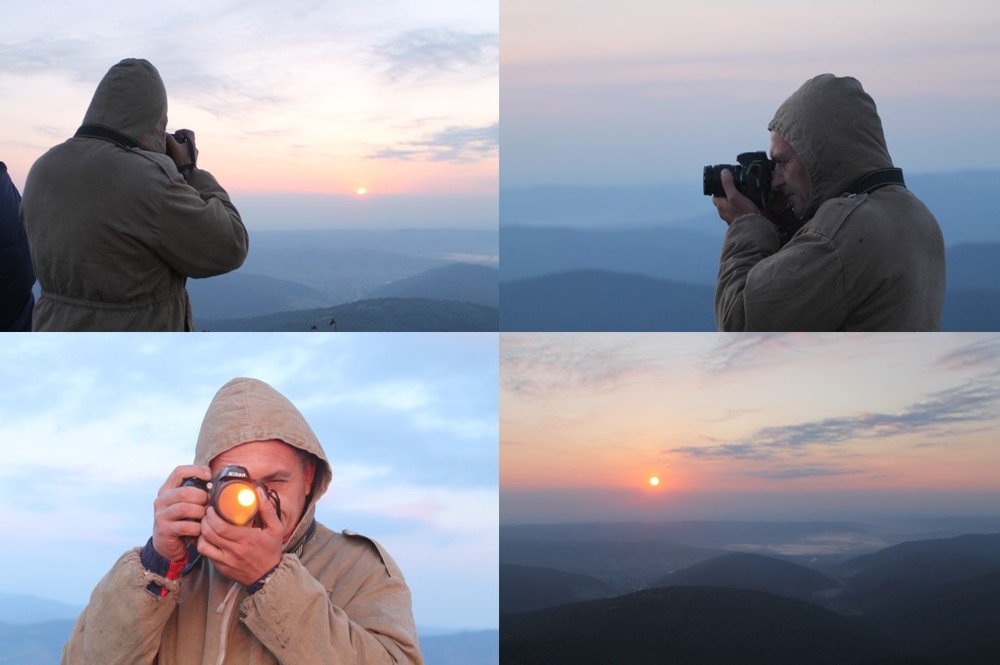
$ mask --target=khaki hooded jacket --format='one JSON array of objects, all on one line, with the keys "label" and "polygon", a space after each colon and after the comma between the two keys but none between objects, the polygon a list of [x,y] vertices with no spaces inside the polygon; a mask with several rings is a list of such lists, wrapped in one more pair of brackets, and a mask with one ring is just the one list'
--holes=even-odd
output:
[{"label": "khaki hooded jacket", "polygon": [[99,85],[84,118],[84,125],[95,125],[117,131],[140,145],[134,149],[102,138],[74,137],[53,148],[36,161],[26,179],[21,212],[42,294],[35,308],[33,329],[59,331],[179,331],[194,330],[186,283],[187,277],[207,277],[231,271],[242,265],[248,250],[247,230],[226,192],[210,173],[196,168],[183,177],[166,151],[167,96],[157,69],[145,60],[129,59],[112,66]]},{"label": "khaki hooded jacket", "polygon": [[938,223],[929,210],[904,185],[886,185],[865,194],[849,195],[851,187],[870,172],[893,167],[875,104],[856,79],[825,74],[811,79],[780,106],[768,128],[784,137],[804,161],[812,184],[811,197],[801,217],[808,222],[782,247],[776,227],[761,215],[745,215],[732,222],[724,239],[715,299],[718,328],[725,331],[929,331],[939,330],[945,287],[944,243]]},{"label": "khaki hooded jacket", "polygon": [[[221,575],[207,558],[200,557],[190,569],[174,581],[144,568],[138,548],[125,553],[98,584],[63,650],[62,664],[115,665],[210,665],[232,664],[333,665],[422,664],[408,586],[393,559],[375,541],[347,532],[335,533],[314,521],[315,503],[328,487],[333,474],[321,445],[302,415],[286,398],[265,383],[252,379],[233,379],[219,390],[206,413],[198,440],[195,463],[205,465],[221,453],[242,443],[278,439],[317,458],[312,497],[286,545],[280,565],[254,594]],[[147,589],[151,582],[167,591],[156,596]]]}]

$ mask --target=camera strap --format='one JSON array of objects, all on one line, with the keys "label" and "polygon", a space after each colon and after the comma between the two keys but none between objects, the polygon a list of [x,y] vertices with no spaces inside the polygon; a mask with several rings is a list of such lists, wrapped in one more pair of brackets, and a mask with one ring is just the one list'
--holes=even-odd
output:
[{"label": "camera strap", "polygon": [[132,150],[141,149],[139,142],[127,135],[111,128],[101,125],[90,124],[81,126],[74,135],[74,137],[89,138],[95,138],[111,142],[125,149]]},{"label": "camera strap", "polygon": [[894,184],[905,186],[902,169],[898,168],[891,168],[887,169],[883,169],[872,172],[863,177],[850,188],[847,193],[850,195],[855,195],[868,193],[885,185]]}]

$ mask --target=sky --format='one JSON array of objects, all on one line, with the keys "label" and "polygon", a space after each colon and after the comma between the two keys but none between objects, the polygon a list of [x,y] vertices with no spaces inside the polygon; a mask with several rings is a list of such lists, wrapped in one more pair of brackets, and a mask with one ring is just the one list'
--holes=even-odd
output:
[{"label": "sky", "polygon": [[1000,447],[995,444],[1000,425],[1000,336],[993,334],[738,334],[583,334],[506,334],[501,338],[500,397],[501,523],[718,519],[770,520],[861,519],[1000,515]]},{"label": "sky", "polygon": [[[499,128],[498,6],[495,0],[432,0],[416,3],[399,0],[277,3],[258,0],[206,0],[169,6],[108,0],[95,13],[90,2],[60,0],[7,7],[0,45],[0,126],[5,128],[0,153],[18,187],[22,189],[31,164],[50,147],[70,137],[81,122],[97,84],[111,66],[126,57],[147,58],[160,70],[169,96],[169,132],[185,127],[196,131],[200,166],[213,173],[239,204],[239,193],[306,193],[327,195],[332,224],[346,226],[405,224],[386,215],[382,205],[360,210],[348,207],[363,187],[370,199],[434,200],[437,227],[496,226]],[[283,219],[253,219],[259,228],[293,224],[297,215],[293,207]],[[464,202],[456,213],[451,200]]]},{"label": "sky", "polygon": [[734,162],[737,152],[768,149],[767,125],[777,106],[811,76],[826,72],[857,77],[877,102],[893,161],[910,173],[1000,167],[1000,5],[992,0],[958,0],[951,2],[896,0],[817,3],[788,0],[676,2],[653,0],[551,0],[541,3],[524,0],[504,0],[500,3],[502,155],[500,189],[557,184],[621,186],[689,182],[696,188],[704,165]]},{"label": "sky", "polygon": [[317,519],[334,530],[349,529],[380,541],[398,563],[412,591],[415,621],[422,630],[497,629],[498,495],[497,335],[477,334],[296,335],[259,333],[203,336],[159,335],[10,335],[0,347],[0,437],[4,459],[0,467],[0,522],[6,535],[0,558],[0,593],[28,594],[83,606],[94,586],[126,549],[143,545],[152,533],[152,500],[174,467],[191,462],[202,417],[215,392],[232,377],[247,376],[266,381],[295,403],[318,436],[333,467],[333,485],[317,505]]}]

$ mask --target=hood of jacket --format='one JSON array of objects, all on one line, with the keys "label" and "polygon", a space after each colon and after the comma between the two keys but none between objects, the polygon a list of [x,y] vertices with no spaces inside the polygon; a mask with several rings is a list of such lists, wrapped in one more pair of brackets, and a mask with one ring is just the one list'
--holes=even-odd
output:
[{"label": "hood of jacket", "polygon": [[241,444],[257,441],[279,440],[295,448],[311,453],[318,460],[312,490],[301,518],[288,541],[286,549],[295,548],[313,520],[316,503],[330,485],[332,473],[328,459],[317,437],[300,412],[288,399],[265,382],[250,378],[235,378],[220,388],[211,402],[203,420],[198,439],[194,464],[207,465],[220,454]]},{"label": "hood of jacket", "polygon": [[888,151],[881,122],[874,101],[855,78],[822,74],[807,81],[779,107],[768,127],[782,136],[795,150],[805,163],[811,182],[811,195],[802,218],[809,220],[824,201],[844,194],[862,177],[874,171],[893,167]]},{"label": "hood of jacket", "polygon": [[118,131],[134,139],[146,150],[161,153],[165,151],[165,133],[167,122],[167,98],[164,84],[156,68],[145,59],[125,59],[112,67],[98,85],[84,118],[83,125],[101,125]]}]

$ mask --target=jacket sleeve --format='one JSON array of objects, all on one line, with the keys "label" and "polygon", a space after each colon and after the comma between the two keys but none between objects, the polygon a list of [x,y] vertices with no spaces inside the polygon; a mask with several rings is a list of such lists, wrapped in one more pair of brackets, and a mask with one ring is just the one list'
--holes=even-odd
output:
[{"label": "jacket sleeve", "polygon": [[831,331],[841,328],[847,314],[846,291],[842,258],[833,244],[823,235],[804,229],[783,247],[772,223],[760,215],[748,215],[733,221],[724,239],[715,299],[718,328],[722,331]]},{"label": "jacket sleeve", "polygon": [[[178,583],[147,571],[141,562],[139,548],[125,553],[98,584],[92,594],[88,605],[77,620],[70,636],[63,648],[61,661],[62,665],[132,665],[154,663],[159,648],[162,631],[177,607]],[[153,596],[146,588],[151,583],[155,583],[171,592],[162,597]]]},{"label": "jacket sleeve", "polygon": [[335,605],[323,585],[309,573],[294,555],[286,554],[278,567],[261,589],[244,600],[241,607],[245,624],[282,665],[377,665],[382,664],[423,665],[412,616],[410,592],[394,564],[386,565],[373,553],[359,559],[352,566],[351,577],[365,570],[363,582],[349,601],[340,606]]},{"label": "jacket sleeve", "polygon": [[174,174],[167,185],[163,198],[157,226],[157,251],[162,260],[178,273],[187,277],[201,278],[222,274],[239,268],[248,254],[248,235],[239,213],[224,190],[209,172],[194,168],[186,180],[178,174]]}]

